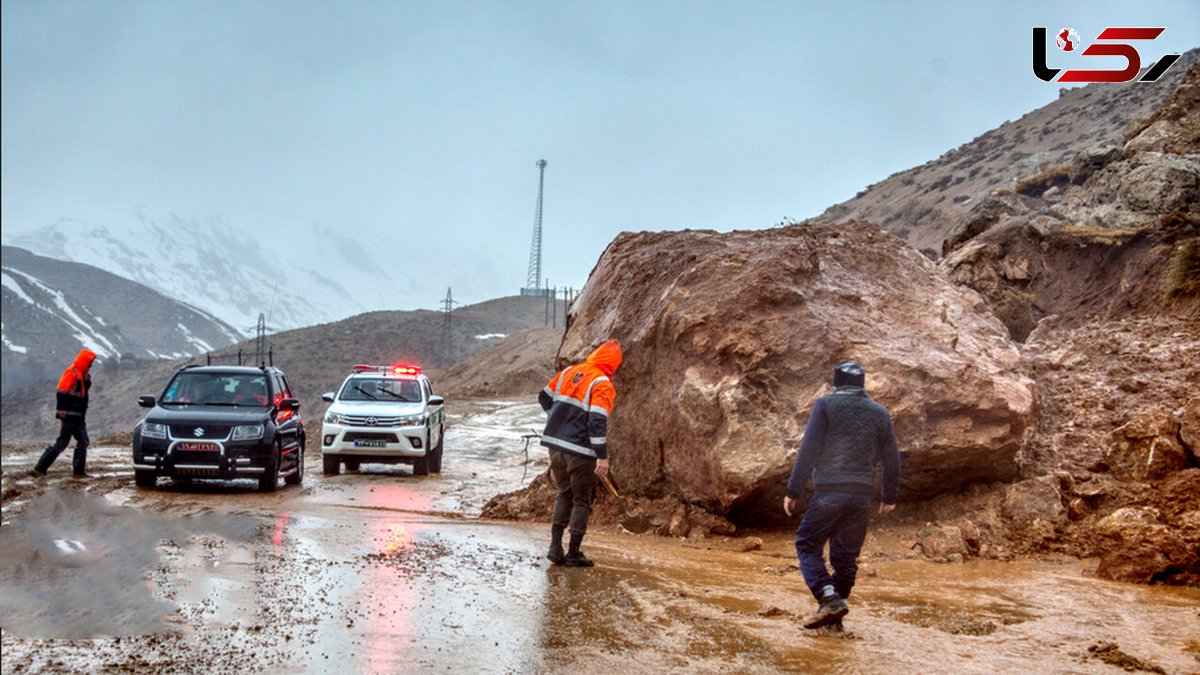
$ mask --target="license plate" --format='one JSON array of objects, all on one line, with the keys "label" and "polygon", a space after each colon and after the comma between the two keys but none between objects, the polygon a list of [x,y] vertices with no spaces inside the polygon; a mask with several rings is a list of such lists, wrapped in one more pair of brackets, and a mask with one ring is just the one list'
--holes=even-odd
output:
[{"label": "license plate", "polygon": [[217,444],[204,442],[180,442],[176,447],[176,449],[182,451],[205,452],[219,452],[219,447]]},{"label": "license plate", "polygon": [[354,441],[354,447],[362,447],[385,448],[387,444],[386,440],[370,439],[359,439]]}]

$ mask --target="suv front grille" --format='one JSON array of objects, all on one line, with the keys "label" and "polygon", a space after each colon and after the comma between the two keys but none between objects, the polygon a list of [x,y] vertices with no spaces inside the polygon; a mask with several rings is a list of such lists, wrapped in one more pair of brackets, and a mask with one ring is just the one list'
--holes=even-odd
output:
[{"label": "suv front grille", "polygon": [[[178,439],[224,439],[230,434],[230,426],[226,425],[192,424],[172,424],[170,427],[171,437]],[[195,433],[198,429],[202,432],[199,434]]]},{"label": "suv front grille", "polygon": [[[342,418],[347,426],[358,426],[367,427],[374,426],[389,427],[398,426],[401,418],[397,416],[374,416],[346,415]],[[372,419],[374,420],[374,425],[368,422]]]}]

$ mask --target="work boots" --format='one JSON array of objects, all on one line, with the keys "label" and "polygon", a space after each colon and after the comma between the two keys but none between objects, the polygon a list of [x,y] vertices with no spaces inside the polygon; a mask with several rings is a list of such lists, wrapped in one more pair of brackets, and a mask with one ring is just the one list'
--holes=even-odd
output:
[{"label": "work boots", "polygon": [[834,624],[840,624],[841,620],[850,610],[845,600],[830,587],[826,587],[822,595],[818,609],[814,614],[804,620],[803,627],[811,629]]},{"label": "work boots", "polygon": [[595,566],[593,562],[586,558],[580,550],[581,543],[583,538],[583,534],[576,534],[572,533],[570,539],[569,550],[562,564],[568,567],[590,567]]},{"label": "work boots", "polygon": [[546,557],[553,565],[563,565],[566,558],[562,543],[564,529],[559,527],[552,527],[552,540]]}]

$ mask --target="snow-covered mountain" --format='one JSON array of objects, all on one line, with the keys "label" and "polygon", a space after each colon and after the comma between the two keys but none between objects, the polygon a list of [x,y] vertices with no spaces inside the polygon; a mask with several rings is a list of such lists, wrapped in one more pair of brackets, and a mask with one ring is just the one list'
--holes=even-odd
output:
[{"label": "snow-covered mountain", "polygon": [[323,323],[385,306],[397,307],[396,298],[414,294],[416,286],[393,267],[379,263],[380,250],[371,242],[362,242],[320,226],[285,226],[252,233],[218,221],[201,223],[172,216],[158,221],[142,216],[117,227],[66,219],[38,229],[22,232],[4,230],[3,242],[57,259],[85,263],[135,281],[204,310],[250,335],[261,312],[267,315],[269,329],[277,330]]},{"label": "snow-covered mountain", "polygon": [[236,329],[203,311],[167,297],[140,284],[87,265],[38,256],[19,248],[5,246],[2,250],[0,301],[3,313],[0,331],[3,391],[56,377],[82,347],[95,351],[103,363],[114,364],[119,360],[178,358],[218,349],[241,339]]}]

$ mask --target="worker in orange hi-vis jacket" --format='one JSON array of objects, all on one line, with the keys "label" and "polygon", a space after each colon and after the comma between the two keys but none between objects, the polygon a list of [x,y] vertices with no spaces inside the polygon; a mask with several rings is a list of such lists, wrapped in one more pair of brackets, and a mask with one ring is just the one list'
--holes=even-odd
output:
[{"label": "worker in orange hi-vis jacket", "polygon": [[[552,517],[551,542],[547,557],[553,564],[574,567],[590,567],[594,564],[579,550],[586,531],[596,490],[597,477],[606,475],[609,469],[608,449],[606,439],[608,419],[617,395],[611,379],[623,359],[621,349],[617,340],[608,340],[591,353],[584,363],[570,366],[556,374],[539,394],[539,403],[549,414],[540,443],[549,448],[551,471],[557,485],[557,496]],[[563,535],[570,529],[569,549],[563,550]]]},{"label": "worker in orange hi-vis jacket", "polygon": [[56,417],[61,420],[60,434],[54,444],[46,448],[36,465],[34,471],[37,475],[45,476],[50,466],[70,442],[73,436],[76,440],[76,446],[73,459],[73,474],[78,477],[87,477],[85,466],[89,439],[86,427],[86,413],[91,382],[90,369],[97,355],[89,349],[82,349],[62,375],[57,386],[56,397]]}]

